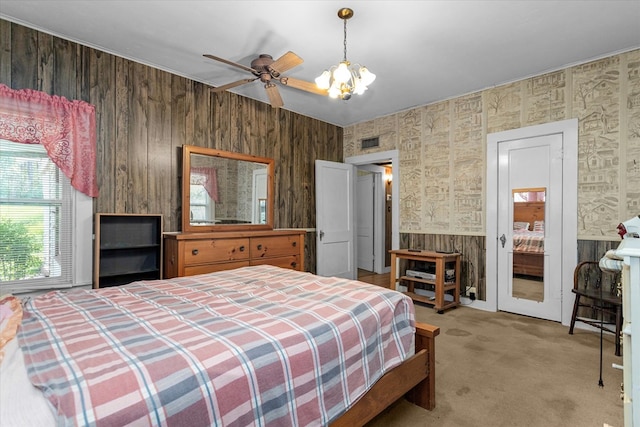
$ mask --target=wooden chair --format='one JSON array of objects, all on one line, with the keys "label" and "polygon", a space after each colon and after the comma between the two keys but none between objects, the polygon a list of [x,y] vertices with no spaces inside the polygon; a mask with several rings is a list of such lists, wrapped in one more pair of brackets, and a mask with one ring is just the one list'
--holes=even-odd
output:
[{"label": "wooden chair", "polygon": [[[620,273],[601,270],[597,261],[586,261],[578,264],[574,271],[574,286],[572,291],[575,295],[575,301],[570,325],[569,334],[573,334],[575,322],[579,321],[615,334],[615,356],[621,356],[622,299],[620,285]],[[579,313],[580,308],[584,309]]]}]

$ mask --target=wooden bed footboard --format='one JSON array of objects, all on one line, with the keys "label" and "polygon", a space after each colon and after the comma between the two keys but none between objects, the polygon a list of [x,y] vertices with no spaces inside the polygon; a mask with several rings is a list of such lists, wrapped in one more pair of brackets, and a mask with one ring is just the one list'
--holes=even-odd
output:
[{"label": "wooden bed footboard", "polygon": [[440,332],[439,328],[425,323],[416,322],[415,349],[415,355],[382,376],[366,394],[354,405],[331,425],[331,427],[343,427],[362,426],[404,395],[408,401],[431,411],[435,406],[435,338]]},{"label": "wooden bed footboard", "polygon": [[544,277],[544,253],[536,253],[520,252],[514,251],[513,256],[513,273],[516,274],[533,276],[538,277]]}]

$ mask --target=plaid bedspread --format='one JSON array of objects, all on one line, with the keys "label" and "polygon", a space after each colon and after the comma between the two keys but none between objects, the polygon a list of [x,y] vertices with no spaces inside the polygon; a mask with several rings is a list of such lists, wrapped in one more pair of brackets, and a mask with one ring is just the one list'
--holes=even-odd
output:
[{"label": "plaid bedspread", "polygon": [[544,253],[544,232],[521,231],[519,232],[514,232],[513,237],[513,252]]},{"label": "plaid bedspread", "polygon": [[23,323],[18,335],[32,383],[41,389],[56,410],[59,425],[117,425],[236,426],[311,426],[326,425],[337,418],[388,370],[413,353],[414,314],[412,301],[400,293],[345,279],[326,278],[270,266],[257,266],[210,274],[166,280],[136,282],[126,286],[89,291],[52,292],[26,303]]}]

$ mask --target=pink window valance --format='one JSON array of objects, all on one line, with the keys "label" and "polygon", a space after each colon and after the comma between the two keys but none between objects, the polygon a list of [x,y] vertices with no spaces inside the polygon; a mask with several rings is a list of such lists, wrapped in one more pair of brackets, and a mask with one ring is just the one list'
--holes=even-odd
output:
[{"label": "pink window valance", "polygon": [[191,167],[191,174],[190,183],[193,184],[202,185],[209,196],[214,202],[219,202],[218,188],[217,181],[217,173],[215,168],[207,167]]},{"label": "pink window valance", "polygon": [[98,197],[98,189],[96,175],[96,132],[95,109],[93,105],[77,100],[70,101],[63,97],[50,95],[30,89],[14,90],[0,83],[0,138],[19,143],[44,145],[49,157],[70,180],[74,188],[92,197]]}]

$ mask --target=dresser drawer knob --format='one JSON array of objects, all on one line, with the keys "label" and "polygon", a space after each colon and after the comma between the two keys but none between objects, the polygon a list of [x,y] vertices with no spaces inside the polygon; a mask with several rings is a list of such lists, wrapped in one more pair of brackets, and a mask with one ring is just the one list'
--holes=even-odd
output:
[{"label": "dresser drawer knob", "polygon": [[292,262],[291,265],[294,270],[297,266],[297,263],[296,262]]},{"label": "dresser drawer knob", "polygon": [[198,256],[199,250],[197,249],[193,249],[192,251],[192,255],[196,256],[197,254]]},{"label": "dresser drawer knob", "polygon": [[258,250],[262,250],[262,244],[258,244],[257,247]]},{"label": "dresser drawer knob", "polygon": [[292,246],[295,247],[297,246],[297,242],[293,241],[295,242],[292,242]]},{"label": "dresser drawer knob", "polygon": [[240,252],[244,252],[245,250],[245,246],[243,245],[239,247]]}]

